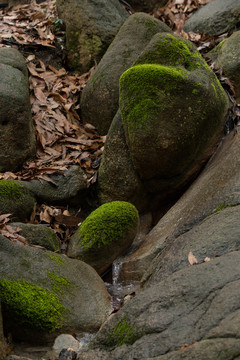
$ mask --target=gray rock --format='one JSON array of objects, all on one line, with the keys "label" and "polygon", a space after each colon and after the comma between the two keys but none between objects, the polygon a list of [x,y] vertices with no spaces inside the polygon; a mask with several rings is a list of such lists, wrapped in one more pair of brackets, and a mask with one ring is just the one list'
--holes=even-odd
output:
[{"label": "gray rock", "polygon": [[120,112],[118,111],[114,118],[109,130],[98,174],[98,195],[101,203],[118,200],[131,202],[141,211],[147,204],[147,198],[145,190],[138,175],[134,169],[128,148],[126,144],[125,136]]},{"label": "gray rock", "polygon": [[137,233],[139,221],[138,211],[136,209],[133,205],[127,202],[116,201],[104,204],[91,213],[83,222],[70,240],[67,255],[70,257],[77,258],[91,265],[99,274],[103,274],[107,270],[108,270],[114,260],[128,249],[132,243]]},{"label": "gray rock", "polygon": [[21,326],[21,319],[16,320],[11,312],[9,313],[3,312],[6,327],[13,335],[17,339],[42,343],[46,343],[53,340],[59,333],[83,331],[94,332],[100,327],[108,315],[111,308],[108,294],[104,283],[94,270],[88,265],[78,260],[69,259],[69,258],[46,251],[27,246],[15,244],[0,235],[0,280],[4,279],[18,282],[22,280],[45,289],[49,290],[56,295],[65,309],[63,315],[62,326],[58,329],[50,333],[46,330],[39,330],[37,323],[32,322],[31,327],[25,318],[25,324]]},{"label": "gray rock", "polygon": [[70,68],[79,71],[83,73],[89,70],[93,66],[96,61],[99,61],[105,52],[124,21],[128,18],[129,14],[121,5],[118,0],[91,0],[83,3],[82,1],[76,0],[71,0],[67,2],[63,0],[56,0],[58,16],[63,20],[66,25],[66,45],[68,53],[68,64]]},{"label": "gray rock", "polygon": [[57,359],[62,349],[70,348],[74,351],[79,351],[81,347],[81,345],[72,335],[68,334],[60,334],[55,340],[53,346],[53,350],[51,355]]},{"label": "gray rock", "polygon": [[[240,278],[240,252],[236,251],[222,256],[205,263],[194,266],[190,266],[178,271],[159,283],[145,289],[123,308],[105,323],[96,337],[90,345],[88,351],[79,355],[78,360],[88,360],[93,359],[93,354],[100,359],[116,360],[147,359],[156,358],[167,353],[166,359],[170,359],[170,352],[177,350],[186,344],[190,344],[195,341],[200,342],[208,337],[211,331],[215,331],[228,319],[230,315],[239,312]],[[225,359],[224,353],[227,359],[235,359],[231,354],[240,354],[235,341],[238,336],[239,328],[233,325],[231,334],[228,339],[233,341],[228,343],[223,339],[222,345],[214,343],[215,339],[205,344],[213,351],[209,355],[209,359]],[[194,349],[184,350],[191,353],[186,359],[203,359],[203,357],[190,357],[194,353]],[[203,347],[203,344],[196,347],[197,354],[199,354],[199,347]],[[181,355],[172,358],[181,359]],[[219,357],[217,357],[217,349],[219,349]],[[235,318],[234,325],[238,322]]]},{"label": "gray rock", "polygon": [[3,331],[2,313],[1,310],[1,302],[0,304],[0,360],[5,360],[6,358],[6,345],[4,336]]},{"label": "gray rock", "polygon": [[38,224],[26,224],[18,222],[14,222],[16,223],[10,223],[9,225],[16,229],[16,228],[20,228],[19,234],[23,236],[27,240],[29,244],[42,246],[48,250],[56,252],[60,252],[60,241],[55,232],[50,228],[44,225]]},{"label": "gray rock", "polygon": [[14,171],[20,169],[24,162],[35,154],[36,146],[36,142],[34,128],[31,113],[30,102],[28,88],[27,69],[24,63],[24,59],[20,53],[17,50],[13,49],[2,48],[0,52],[0,135],[0,171]]},{"label": "gray rock", "polygon": [[67,170],[60,174],[49,176],[54,183],[43,180],[39,181],[39,180],[22,181],[21,184],[25,187],[29,189],[36,197],[39,201],[46,202],[50,204],[57,204],[74,203],[74,202],[79,204],[86,193],[87,187],[87,180],[83,170],[78,166],[74,165]]},{"label": "gray rock", "polygon": [[183,27],[184,32],[189,32],[191,31],[196,32],[200,32],[211,35],[219,35],[232,30],[236,30],[239,26],[240,8],[240,4],[238,0],[227,0],[229,1],[221,0],[214,0],[209,3],[198,10],[187,20]]},{"label": "gray rock", "polygon": [[149,1],[141,0],[132,0],[127,3],[130,3],[134,10],[137,11],[152,12],[154,9],[162,7],[166,4],[168,0],[147,0]]},{"label": "gray rock", "polygon": [[219,45],[206,55],[208,57],[215,61],[215,66],[222,69],[223,75],[228,77],[233,83],[234,88],[236,96],[236,102],[240,104],[240,77],[239,73],[240,63],[240,52],[239,48],[240,38],[240,31],[237,31],[228,38],[222,41]]},{"label": "gray rock", "polygon": [[11,214],[10,218],[13,221],[23,221],[28,220],[32,212],[36,200],[32,194],[32,193],[17,181],[11,180],[0,180],[0,208],[1,214]]},{"label": "gray rock", "polygon": [[106,135],[118,108],[119,92],[119,79],[122,73],[130,67],[154,35],[159,32],[173,32],[170,28],[163,23],[149,15],[142,13],[136,13],[129,18],[123,25],[109,48],[93,73],[82,93],[81,102],[81,114],[84,119],[95,126],[100,134]]},{"label": "gray rock", "polygon": [[154,262],[153,258],[157,255],[176,238],[183,233],[191,229],[196,224],[200,222],[215,210],[223,207],[235,205],[240,203],[239,188],[239,174],[240,158],[236,156],[239,147],[240,137],[238,133],[234,136],[232,132],[222,143],[201,174],[178,201],[157,224],[146,237],[144,243],[133,253],[127,256],[121,269],[125,278],[130,277],[138,280],[144,275],[144,282],[154,271],[154,269],[158,262],[158,256]]}]

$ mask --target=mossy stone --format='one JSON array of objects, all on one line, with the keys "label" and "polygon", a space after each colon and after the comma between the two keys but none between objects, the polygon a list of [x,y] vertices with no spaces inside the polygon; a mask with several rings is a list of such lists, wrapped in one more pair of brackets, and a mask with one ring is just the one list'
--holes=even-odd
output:
[{"label": "mossy stone", "polygon": [[18,221],[24,221],[29,218],[32,212],[35,203],[35,199],[31,192],[22,185],[17,181],[13,180],[0,180],[0,211],[2,214],[9,213],[11,214],[11,219]]},{"label": "mossy stone", "polygon": [[136,235],[138,227],[139,219],[138,212],[134,205],[123,201],[114,201],[102,205],[94,211],[86,218],[72,237],[70,241],[68,252],[68,256],[80,259],[92,266],[101,274],[108,269],[112,262],[130,246]]}]

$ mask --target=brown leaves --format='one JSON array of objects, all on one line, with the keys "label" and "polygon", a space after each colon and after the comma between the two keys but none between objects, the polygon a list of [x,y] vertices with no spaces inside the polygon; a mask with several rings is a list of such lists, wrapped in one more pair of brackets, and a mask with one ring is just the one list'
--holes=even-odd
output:
[{"label": "brown leaves", "polygon": [[[191,267],[193,265],[199,264],[199,262],[195,255],[194,255],[191,250],[188,255],[188,261]],[[204,257],[206,258],[202,261],[205,262],[209,262],[211,260],[210,257]]]},{"label": "brown leaves", "polygon": [[19,243],[24,245],[28,245],[28,243],[26,239],[18,233],[21,231],[21,228],[14,228],[11,226],[7,224],[10,220],[10,218],[11,214],[3,214],[1,215],[0,216],[0,234],[3,236],[16,243]]}]

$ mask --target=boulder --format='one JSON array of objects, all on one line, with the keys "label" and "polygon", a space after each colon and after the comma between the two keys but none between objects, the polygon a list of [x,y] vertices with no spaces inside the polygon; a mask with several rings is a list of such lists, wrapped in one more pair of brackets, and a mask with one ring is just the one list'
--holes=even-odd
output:
[{"label": "boulder", "polygon": [[0,304],[0,360],[5,360],[6,358],[6,345],[4,336],[3,331],[2,313],[1,310],[1,302]]},{"label": "boulder", "polygon": [[[141,54],[135,64],[120,77],[120,103],[121,119],[117,113],[107,138],[107,142],[99,172],[99,195],[101,200],[131,200],[141,211],[148,198],[148,207],[157,208],[167,206],[197,174],[215,149],[223,134],[228,101],[225,93],[215,75],[207,65],[192,43],[179,37],[164,33],[159,33],[154,36],[149,44]],[[115,164],[111,165],[114,158]]]},{"label": "boulder", "polygon": [[[113,360],[147,359],[156,358],[161,355],[167,354],[165,359],[172,359],[169,352],[178,350],[179,357],[172,357],[182,359],[180,350],[188,344],[204,341],[208,341],[213,346],[209,346],[209,359],[233,359],[233,354],[240,354],[235,340],[239,337],[239,306],[240,284],[240,251],[234,251],[204,263],[193,266],[187,266],[155,284],[144,289],[105,323],[87,350],[79,355],[78,360],[89,360],[94,358]],[[192,359],[196,357],[192,349],[186,359]],[[204,346],[204,342],[197,347],[199,353],[199,348]],[[222,340],[221,344],[215,341]],[[200,355],[199,360],[204,358]],[[207,353],[205,349],[203,354]]]},{"label": "boulder", "polygon": [[1,48],[0,51],[0,133],[0,171],[15,171],[21,168],[21,167],[26,160],[34,156],[36,148],[36,142],[34,128],[32,119],[28,87],[27,70],[26,65],[24,65],[24,59],[20,53],[15,49]]},{"label": "boulder", "polygon": [[15,229],[19,229],[19,234],[25,238],[29,244],[34,245],[42,246],[48,250],[56,252],[60,252],[60,241],[55,232],[49,227],[45,225],[38,224],[26,224],[18,222],[14,222],[16,223],[10,223],[9,225]]},{"label": "boulder", "polygon": [[240,52],[239,48],[240,36],[240,31],[237,31],[228,38],[224,40],[216,47],[210,52],[205,55],[212,59],[215,63],[215,68],[221,68],[223,75],[229,78],[233,83],[234,88],[236,96],[236,102],[240,104],[240,77],[239,73],[240,65]]},{"label": "boulder", "polygon": [[[239,176],[240,158],[236,156],[240,143],[240,134],[236,134],[230,133],[219,146],[216,152],[200,175],[184,194],[168,212],[162,217],[158,223],[149,233],[146,237],[144,242],[136,251],[125,258],[120,270],[120,278],[140,280],[144,274],[143,283],[152,275],[158,265],[158,259],[164,250],[180,235],[188,231],[195,225],[199,223],[214,211],[230,206],[236,205],[240,203],[239,188]],[[185,256],[188,256],[187,250]]]},{"label": "boulder", "polygon": [[118,0],[98,0],[100,1],[91,0],[84,2],[77,0],[69,0],[67,3],[63,0],[58,0],[56,1],[58,15],[64,22],[66,26],[66,37],[67,59],[69,67],[82,73],[88,71],[94,64],[100,60],[118,31],[123,22],[128,18],[129,14],[121,5]]},{"label": "boulder", "polygon": [[[74,260],[61,255],[31,247],[13,243],[0,235],[0,279],[2,297],[3,317],[6,330],[12,333],[15,339],[44,343],[51,342],[59,334],[86,331],[93,332],[97,330],[105,320],[111,308],[109,297],[105,285],[93,268],[78,260]],[[52,307],[56,308],[53,312]]]},{"label": "boulder", "polygon": [[99,274],[103,274],[111,265],[114,260],[120,255],[126,251],[133,241],[136,235],[138,229],[139,217],[136,209],[132,204],[125,202],[118,201],[104,204],[94,211],[85,219],[76,232],[71,238],[67,254],[69,257],[78,258],[92,266]]},{"label": "boulder", "polygon": [[63,349],[71,348],[74,351],[79,351],[81,347],[81,345],[72,335],[68,334],[61,334],[55,339],[52,350],[51,355],[51,357],[58,358],[60,353],[62,350]]},{"label": "boulder", "polygon": [[1,214],[11,214],[10,218],[14,221],[24,221],[29,218],[33,210],[35,202],[36,201],[32,193],[17,181],[13,180],[0,180],[0,210]]},{"label": "boulder", "polygon": [[39,180],[22,181],[21,184],[32,192],[38,201],[45,202],[49,204],[58,204],[62,205],[71,203],[72,204],[77,204],[81,203],[86,194],[87,188],[87,180],[83,170],[78,166],[74,165],[59,174],[49,176],[53,182],[43,180],[39,181]]},{"label": "boulder", "polygon": [[240,4],[238,0],[227,0],[229,1],[221,0],[214,0],[202,7],[193,14],[186,22],[183,27],[184,32],[189,32],[191,31],[196,32],[200,32],[205,34],[214,35],[218,35],[235,30],[239,28]]},{"label": "boulder", "polygon": [[135,11],[152,12],[154,9],[162,7],[166,4],[168,0],[147,0],[149,1],[141,0],[131,0],[129,2],[133,8],[134,12]]},{"label": "boulder", "polygon": [[117,200],[130,202],[136,206],[140,210],[144,209],[147,205],[147,195],[142,183],[138,175],[134,169],[130,155],[129,150],[127,146],[120,112],[118,111],[115,116],[109,130],[104,149],[103,155],[99,169],[98,176],[98,196],[101,203],[104,203]]},{"label": "boulder", "polygon": [[105,135],[107,133],[112,121],[118,109],[119,91],[119,79],[122,73],[130,67],[154,35],[159,32],[173,32],[170,28],[162,22],[147,14],[141,13],[136,13],[126,20],[109,48],[93,73],[82,93],[81,102],[81,112],[83,119],[95,126],[100,134]]}]

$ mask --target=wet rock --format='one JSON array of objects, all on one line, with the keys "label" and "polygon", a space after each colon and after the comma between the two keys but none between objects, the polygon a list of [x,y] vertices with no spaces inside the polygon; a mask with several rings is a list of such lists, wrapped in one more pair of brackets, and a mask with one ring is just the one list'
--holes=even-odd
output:
[{"label": "wet rock", "polygon": [[31,113],[29,94],[28,88],[27,69],[22,56],[16,49],[1,48],[0,51],[0,133],[0,171],[15,171],[21,168],[24,162],[35,155],[36,143],[34,128]]},{"label": "wet rock", "polygon": [[0,210],[2,214],[11,214],[10,216],[11,220],[16,221],[24,221],[29,218],[33,210],[34,205],[36,200],[35,199],[31,192],[18,182],[19,181],[10,180],[0,180]]},{"label": "wet rock", "polygon": [[[2,296],[3,315],[5,330],[12,333],[14,338],[30,342],[46,344],[53,341],[59,333],[66,333],[78,331],[84,331],[95,332],[105,320],[111,310],[110,300],[105,286],[103,282],[96,272],[88,265],[78,260],[74,260],[61,255],[27,246],[20,245],[16,244],[1,236],[0,247],[0,283],[2,290],[9,291],[16,291],[17,296],[13,297],[16,301],[14,307]],[[47,298],[50,304],[57,303],[53,306],[56,310],[47,315],[48,307],[45,306],[46,300],[41,304],[41,296]],[[34,302],[34,311],[32,312],[32,301],[27,300],[31,294],[39,293]],[[21,308],[20,315],[16,310]],[[18,292],[21,287],[21,293]],[[25,298],[24,294],[28,294]]]},{"label": "wet rock", "polygon": [[56,252],[60,252],[60,241],[55,232],[49,227],[44,225],[38,224],[26,224],[18,222],[14,222],[16,223],[10,223],[9,225],[13,227],[15,229],[19,229],[18,233],[24,237],[27,241],[29,244],[42,246],[48,250]]},{"label": "wet rock", "polygon": [[80,226],[76,232],[71,238],[67,254],[70,257],[81,259],[83,261],[94,267],[99,274],[103,274],[111,265],[116,258],[127,250],[132,243],[136,235],[138,229],[139,217],[136,209],[132,204],[125,202],[117,201],[104,204],[90,214]]},{"label": "wet rock", "polygon": [[195,12],[186,22],[183,27],[183,29],[186,33],[192,31],[197,33],[198,31],[205,34],[214,35],[219,35],[229,31],[238,29],[239,27],[240,5],[238,0],[228,0],[227,2],[224,0],[214,0],[204,6]]},{"label": "wet rock", "polygon": [[97,62],[101,59],[123,22],[128,18],[129,14],[121,5],[118,0],[101,0],[97,1],[93,0],[83,3],[81,1],[71,0],[66,3],[64,0],[56,0],[58,16],[63,20],[66,25],[66,37],[67,59],[69,67],[82,73],[87,71]]},{"label": "wet rock", "polygon": [[159,32],[173,32],[170,28],[160,21],[147,14],[142,13],[138,13],[131,16],[123,25],[109,48],[92,75],[82,93],[81,102],[81,114],[84,119],[95,126],[100,134],[105,135],[108,131],[112,121],[118,109],[119,95],[119,79],[122,73],[130,67],[154,35]]}]

